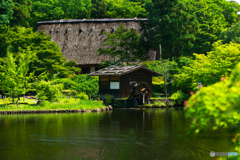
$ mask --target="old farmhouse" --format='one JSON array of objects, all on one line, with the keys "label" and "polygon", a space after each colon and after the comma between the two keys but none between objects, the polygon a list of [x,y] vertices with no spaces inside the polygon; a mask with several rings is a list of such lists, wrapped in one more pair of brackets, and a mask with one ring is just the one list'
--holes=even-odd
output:
[{"label": "old farmhouse", "polygon": [[[141,23],[147,22],[147,18],[121,18],[117,19],[88,19],[66,20],[44,21],[37,23],[37,32],[44,31],[47,35],[52,37],[52,41],[56,42],[59,45],[64,57],[65,57],[69,60],[76,60],[78,67],[82,68],[82,73],[90,73],[98,70],[98,67],[102,60],[108,60],[109,56],[102,56],[104,55],[99,56],[97,52],[98,48],[100,48],[102,43],[106,36],[102,34],[105,30],[106,32],[113,33],[123,21],[124,26],[125,25],[126,29],[135,29],[140,35],[142,32]],[[149,51],[148,55],[151,57],[147,60],[153,61],[160,58],[160,53],[155,51]]]},{"label": "old farmhouse", "polygon": [[132,85],[136,84],[136,86],[141,82],[146,82],[148,87],[144,86],[146,87],[140,88],[140,90],[138,91],[142,92],[144,88],[148,88],[150,97],[152,96],[152,76],[162,76],[162,75],[141,65],[132,65],[130,66],[112,66],[87,74],[90,76],[99,76],[99,93],[101,98],[106,94],[113,95],[115,99],[116,98],[124,98],[130,96],[131,91],[132,89]]}]

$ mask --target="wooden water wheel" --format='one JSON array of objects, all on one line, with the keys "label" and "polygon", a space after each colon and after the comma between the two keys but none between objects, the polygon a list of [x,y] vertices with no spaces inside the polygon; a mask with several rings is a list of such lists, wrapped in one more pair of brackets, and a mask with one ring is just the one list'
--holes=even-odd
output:
[{"label": "wooden water wheel", "polygon": [[135,94],[137,99],[143,99],[143,104],[145,103],[145,99],[149,100],[148,101],[149,104],[150,102],[150,91],[151,91],[149,86],[147,82],[142,81],[138,83],[136,88],[135,90]]}]

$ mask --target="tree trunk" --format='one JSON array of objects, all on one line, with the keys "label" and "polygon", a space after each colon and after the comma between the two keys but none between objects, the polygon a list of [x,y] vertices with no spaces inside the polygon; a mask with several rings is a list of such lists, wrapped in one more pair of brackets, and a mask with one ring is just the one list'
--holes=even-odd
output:
[{"label": "tree trunk", "polygon": [[172,46],[169,46],[169,60],[172,61],[172,59],[173,51]]},{"label": "tree trunk", "polygon": [[166,80],[167,72],[165,72],[164,75],[164,82],[165,92],[165,96],[167,100],[167,85]]}]

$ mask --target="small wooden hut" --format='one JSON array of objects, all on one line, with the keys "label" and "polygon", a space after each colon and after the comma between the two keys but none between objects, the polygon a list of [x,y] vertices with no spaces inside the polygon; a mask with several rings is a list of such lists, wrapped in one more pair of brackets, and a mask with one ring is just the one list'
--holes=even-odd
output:
[{"label": "small wooden hut", "polygon": [[99,94],[102,99],[105,94],[113,95],[115,99],[116,98],[124,98],[129,96],[131,92],[131,86],[140,82],[145,82],[148,84],[150,92],[150,98],[152,95],[152,76],[162,76],[162,75],[141,65],[133,65],[129,66],[112,66],[87,74],[90,76],[99,76]]}]

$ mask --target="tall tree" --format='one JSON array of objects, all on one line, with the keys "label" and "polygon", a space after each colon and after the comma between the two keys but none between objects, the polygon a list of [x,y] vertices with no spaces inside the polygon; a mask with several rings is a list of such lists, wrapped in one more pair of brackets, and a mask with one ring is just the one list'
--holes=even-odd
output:
[{"label": "tall tree", "polygon": [[142,61],[147,59],[148,58],[147,51],[142,45],[141,47],[140,39],[138,33],[134,30],[126,30],[123,24],[123,22],[117,29],[115,33],[110,33],[104,32],[104,33],[107,37],[102,45],[103,47],[98,49],[99,56],[100,55],[109,55],[111,60],[107,61],[112,64],[127,62],[135,62],[139,60]]},{"label": "tall tree", "polygon": [[231,42],[240,44],[240,22],[239,22],[235,24],[234,24],[230,27],[227,29],[222,31],[220,35],[219,39],[221,39],[223,44],[225,43],[229,43]]},{"label": "tall tree", "polygon": [[12,0],[0,0],[0,27],[4,25],[5,24],[9,24],[11,17],[12,19],[13,12],[12,7],[13,5]]},{"label": "tall tree", "polygon": [[[33,73],[29,74],[29,64],[32,59],[33,58],[31,54],[30,54],[26,52],[30,52],[27,50],[25,51],[20,52],[18,58],[14,58],[12,53],[8,52],[6,57],[4,59],[5,64],[0,66],[0,76],[1,74],[0,82],[1,90],[5,92],[6,94],[6,92],[14,98],[16,96],[20,96],[21,94],[25,94],[31,87],[31,83],[29,83],[33,78]],[[13,102],[14,104],[14,100],[13,98]]]},{"label": "tall tree", "polygon": [[23,26],[28,27],[29,25],[29,21],[30,15],[32,4],[32,0],[13,0],[13,4],[14,4],[12,8],[13,10],[13,18],[10,22],[11,26]]},{"label": "tall tree", "polygon": [[146,8],[149,12],[148,21],[144,35],[150,45],[148,46],[156,50],[157,50],[160,43],[164,51],[169,53],[169,58],[171,62],[174,55],[178,57],[180,52],[182,48],[192,48],[195,38],[194,34],[197,32],[199,24],[196,18],[195,14],[190,12],[191,5],[189,2],[185,2],[178,0],[161,0],[157,2],[152,4],[147,4]]},{"label": "tall tree", "polygon": [[102,1],[97,1],[96,4],[93,4],[92,12],[91,17],[94,18],[127,18],[142,17],[146,17],[147,15],[147,13],[144,7],[144,4],[141,4],[141,2],[131,2],[124,0],[117,0],[119,1],[111,0],[104,0]]},{"label": "tall tree", "polygon": [[66,61],[61,52],[59,47],[56,43],[51,41],[51,37],[46,35],[44,32],[33,32],[31,28],[18,27],[13,30],[8,27],[4,27],[6,32],[0,32],[0,37],[7,37],[7,43],[0,44],[1,52],[0,56],[4,58],[7,54],[6,51],[10,51],[13,55],[15,57],[19,56],[20,48],[26,50],[28,47],[31,52],[30,53],[34,56],[32,60],[29,65],[29,71],[31,72],[35,71],[35,76],[37,76],[44,72],[48,73],[50,79],[54,74],[59,73],[59,77],[66,77],[70,76],[79,71],[75,66],[77,62],[70,60],[72,61]]},{"label": "tall tree", "polygon": [[183,55],[187,55],[192,56],[192,53],[202,53],[206,54],[208,52],[212,50],[213,46],[212,46],[215,41],[217,41],[221,31],[238,21],[238,17],[237,10],[238,12],[240,8],[240,4],[232,2],[223,0],[191,0],[193,1],[188,1],[191,3],[193,7],[191,7],[191,12],[196,14],[198,22],[199,22],[199,31],[195,34],[196,40],[195,40],[193,48],[189,49],[184,49],[181,54]]}]

